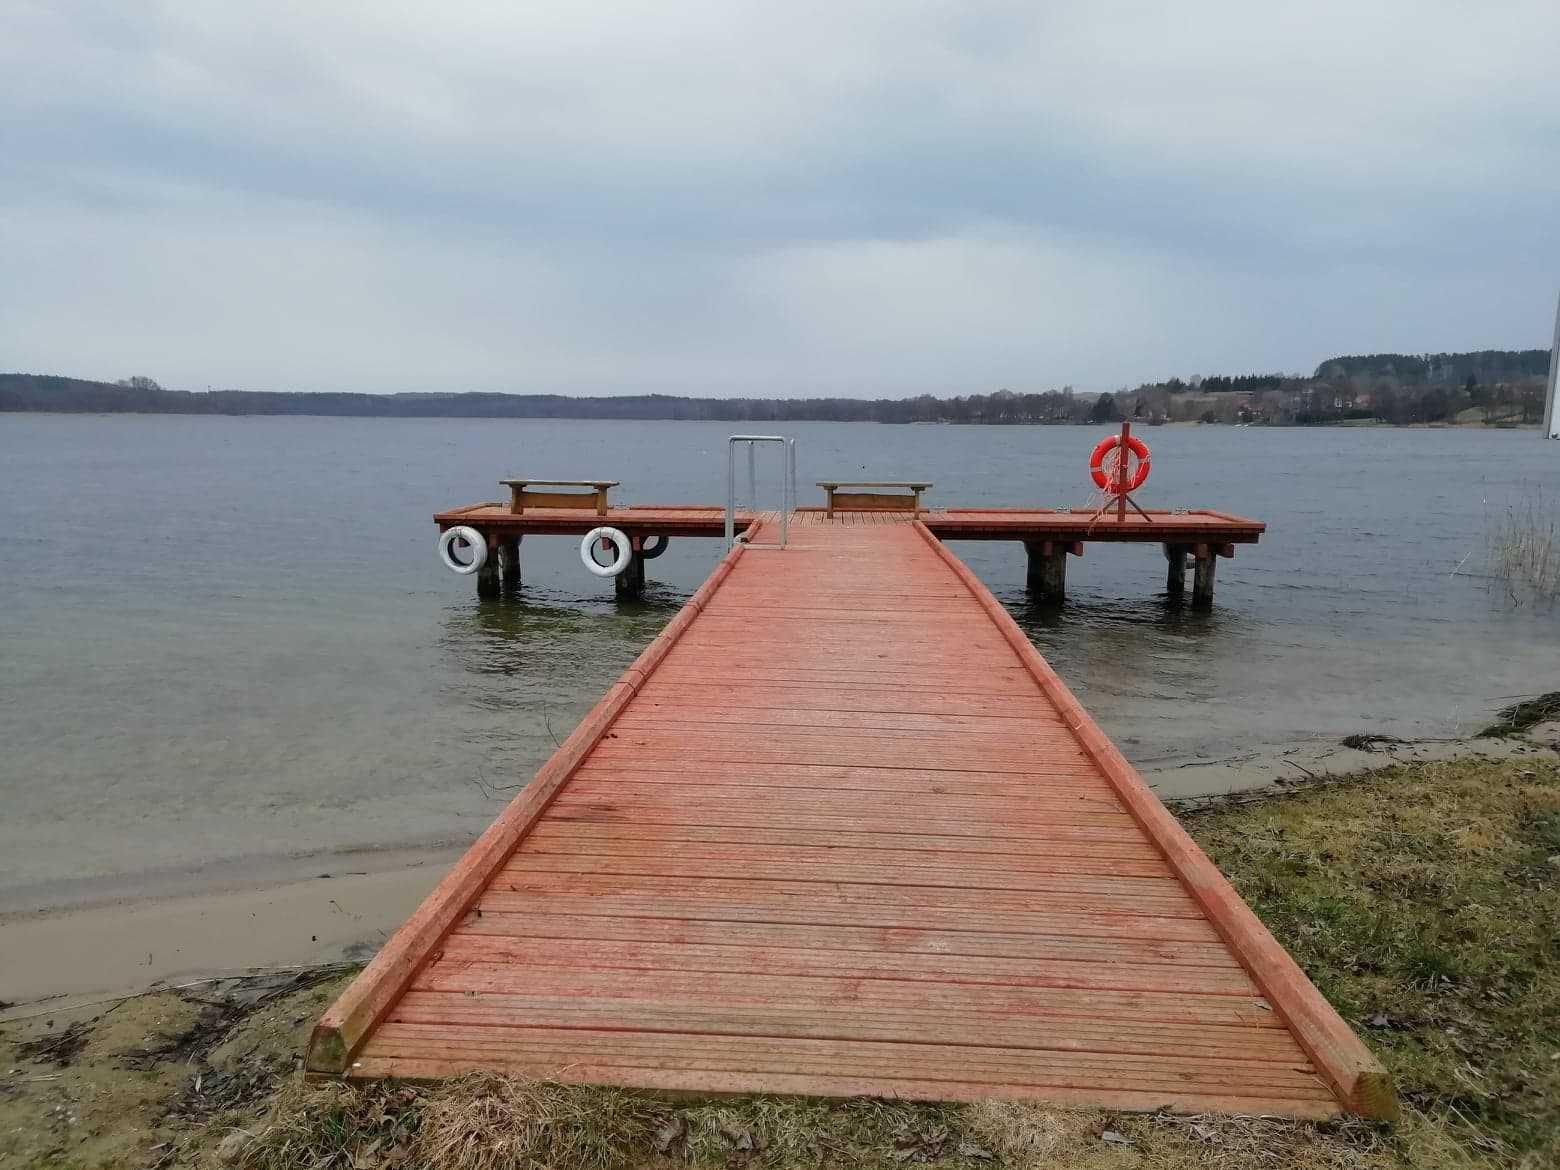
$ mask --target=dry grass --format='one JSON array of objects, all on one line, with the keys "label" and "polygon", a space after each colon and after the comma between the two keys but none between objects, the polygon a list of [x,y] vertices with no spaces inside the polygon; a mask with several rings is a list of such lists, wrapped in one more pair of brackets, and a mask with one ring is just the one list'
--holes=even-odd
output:
[{"label": "dry grass", "polygon": [[[966,1114],[1008,1166],[1066,1170],[1105,1170],[1112,1167],[1131,1167],[1135,1170],[1246,1170],[1257,1167],[1291,1170],[1395,1170],[1405,1167],[1469,1170],[1493,1165],[1452,1140],[1442,1127],[1410,1111],[1394,1133],[1372,1123],[1349,1119],[1317,1124],[1263,1117],[1189,1116],[1167,1114],[1121,1115],[1056,1110],[1016,1103],[990,1102],[967,1106]],[[1111,1133],[1124,1141],[1102,1141],[1103,1133]]]},{"label": "dry grass", "polygon": [[256,1128],[273,1112],[277,1090],[291,1081],[298,1054],[315,1018],[341,990],[347,976],[323,970],[208,983],[182,991],[164,990],[75,1010],[43,1011],[0,1025],[0,1168],[138,1168],[188,1165],[202,1151],[212,1150],[224,1131],[236,1126]]},{"label": "dry grass", "polygon": [[1495,521],[1489,535],[1490,575],[1513,605],[1534,605],[1550,609],[1560,598],[1560,510],[1560,506],[1548,499],[1542,489],[1532,489]]},{"label": "dry grass", "polygon": [[1560,1165],[1560,771],[1551,757],[1532,756],[1512,761],[1438,763],[1392,768],[1365,778],[1189,818],[1190,830],[1274,933],[1392,1071],[1404,1100],[1466,1146],[1513,1165]]},{"label": "dry grass", "polygon": [[652,1095],[607,1088],[528,1081],[489,1074],[432,1085],[298,1083],[283,1095],[271,1120],[245,1146],[241,1161],[252,1170],[289,1170],[300,1166],[365,1170],[424,1167],[442,1170],[499,1170],[516,1166],[603,1170],[659,1160],[719,1166],[735,1161],[763,1166],[860,1165],[990,1161],[994,1155],[965,1133],[958,1106],[861,1099],[843,1100],[754,1096],[680,1104]]},{"label": "dry grass", "polygon": [[1395,1133],[1362,1121],[1344,1120],[1321,1125],[1273,1118],[1116,1114],[993,1101],[962,1106],[863,1099],[839,1100],[751,1096],[689,1105],[613,1089],[538,1083],[484,1075],[433,1086],[297,1084],[282,1098],[272,1123],[258,1132],[240,1156],[247,1170],[495,1170],[524,1166],[541,1170],[605,1170],[637,1166],[751,1167],[760,1170],[806,1167],[1001,1167],[1065,1170],[1230,1170],[1402,1170],[1406,1167],[1491,1168],[1498,1164],[1454,1140],[1446,1128],[1411,1112]]}]

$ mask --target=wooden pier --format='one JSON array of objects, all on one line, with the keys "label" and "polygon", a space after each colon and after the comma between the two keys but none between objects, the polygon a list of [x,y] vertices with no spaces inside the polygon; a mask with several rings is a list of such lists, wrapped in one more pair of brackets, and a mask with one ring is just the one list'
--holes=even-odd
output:
[{"label": "wooden pier", "polygon": [[[1027,558],[1027,584],[1038,602],[1057,605],[1065,599],[1066,558],[1083,556],[1088,542],[1160,544],[1166,561],[1166,590],[1173,598],[1184,594],[1187,563],[1194,565],[1193,608],[1212,606],[1217,560],[1234,556],[1237,545],[1257,543],[1266,528],[1262,522],[1212,510],[1150,511],[1118,520],[1114,514],[1095,517],[1087,511],[1009,508],[923,509],[916,494],[914,507],[901,512],[840,512],[837,519],[848,527],[918,517],[935,537],[954,540],[1011,541],[1023,544]],[[603,496],[582,496],[579,507],[517,507],[499,502],[472,504],[435,515],[440,530],[463,524],[478,529],[495,552],[477,578],[479,596],[494,597],[521,584],[520,547],[525,535],[581,535],[602,524],[620,529],[636,544],[630,569],[617,579],[617,595],[626,599],[639,595],[647,569],[638,545],[656,536],[718,538],[724,535],[724,511],[717,507],[681,505],[607,506]],[[827,506],[796,509],[793,516],[800,524],[830,518]],[[739,528],[774,514],[737,513]]]},{"label": "wooden pier", "polygon": [[[1001,1097],[1127,1109],[1393,1117],[1397,1103],[1387,1074],[1144,784],[981,583],[937,537],[1050,541],[1053,549],[1096,537],[1069,513],[796,513],[784,551],[737,546],[319,1022],[307,1058],[313,1073],[433,1078],[486,1068],[532,1077],[702,1093],[765,1092],[954,1099]],[[1219,544],[1255,540],[1261,525],[1198,512],[1124,539]],[[608,522],[639,533],[686,534],[722,515],[712,510],[608,509]],[[527,508],[524,528],[479,507],[439,518],[483,522],[493,534],[584,530]]]}]

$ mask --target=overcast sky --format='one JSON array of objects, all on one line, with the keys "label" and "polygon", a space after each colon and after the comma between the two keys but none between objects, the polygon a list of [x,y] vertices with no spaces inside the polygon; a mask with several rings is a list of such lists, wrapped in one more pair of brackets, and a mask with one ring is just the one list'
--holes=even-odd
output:
[{"label": "overcast sky", "polygon": [[1560,270],[1560,3],[1536,2],[1054,2],[497,0],[136,3],[4,0],[0,19],[0,369],[108,378],[144,373],[177,388],[560,391],[890,395],[1125,385],[1175,374],[1307,369],[1332,353],[1548,346]]}]

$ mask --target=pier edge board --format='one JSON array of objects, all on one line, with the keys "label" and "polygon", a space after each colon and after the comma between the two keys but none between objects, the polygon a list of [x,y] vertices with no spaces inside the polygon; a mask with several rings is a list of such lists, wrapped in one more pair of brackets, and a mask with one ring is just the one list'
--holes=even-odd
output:
[{"label": "pier edge board", "polygon": [[1161,853],[1189,894],[1193,897],[1348,1111],[1369,1118],[1397,1120],[1400,1108],[1391,1076],[1274,937],[1106,735],[1003,608],[968,567],[919,520],[913,526],[972,593],[1057,708],[1087,753],[1092,756],[1130,814]]}]

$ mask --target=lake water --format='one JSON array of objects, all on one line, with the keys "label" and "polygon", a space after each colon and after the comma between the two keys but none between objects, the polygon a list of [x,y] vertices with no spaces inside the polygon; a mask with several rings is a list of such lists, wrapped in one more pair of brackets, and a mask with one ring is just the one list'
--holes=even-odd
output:
[{"label": "lake water", "polygon": [[[526,584],[521,601],[477,602],[471,580],[453,576],[434,559],[434,510],[498,496],[503,475],[617,478],[621,502],[720,502],[726,424],[0,415],[0,909],[44,904],[88,883],[100,887],[214,864],[358,848],[468,841],[535,768],[704,577],[722,552],[717,541],[678,540],[655,562],[645,603],[623,607],[579,565],[574,539],[533,537],[522,546]],[[955,544],[1126,753],[1174,793],[1175,763],[1369,730],[1411,737],[1447,736],[1479,726],[1507,698],[1560,688],[1560,613],[1512,608],[1483,578],[1487,524],[1527,490],[1560,499],[1560,447],[1526,431],[1169,427],[1143,432],[1155,454],[1145,504],[1214,507],[1266,520],[1268,535],[1220,566],[1216,610],[1199,615],[1167,602],[1158,546],[1094,546],[1069,565],[1069,604],[1059,614],[1033,611],[1025,600],[1023,550],[1013,543]],[[801,484],[823,477],[932,479],[931,504],[1081,505],[1094,429],[910,427],[796,423]]]}]

